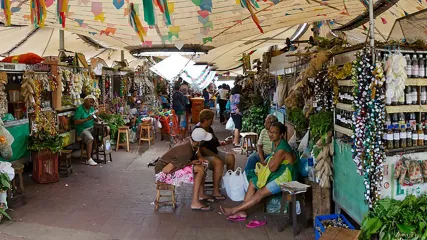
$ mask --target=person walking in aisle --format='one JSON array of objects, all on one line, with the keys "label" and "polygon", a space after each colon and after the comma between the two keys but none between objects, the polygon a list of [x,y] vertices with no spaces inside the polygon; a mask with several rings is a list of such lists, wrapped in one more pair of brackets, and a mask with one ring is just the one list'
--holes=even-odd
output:
[{"label": "person walking in aisle", "polygon": [[240,140],[239,142],[240,136],[240,132],[242,128],[242,113],[240,107],[241,90],[239,85],[235,85],[231,91],[230,102],[231,117],[232,117],[235,126],[234,135],[234,139],[233,144],[234,142],[234,147],[240,147]]},{"label": "person walking in aisle", "polygon": [[226,123],[225,120],[224,112],[225,112],[228,99],[229,91],[227,88],[227,86],[225,83],[221,85],[221,89],[219,89],[216,95],[218,95],[219,100],[218,101],[220,109],[220,122],[221,124],[225,124]]}]

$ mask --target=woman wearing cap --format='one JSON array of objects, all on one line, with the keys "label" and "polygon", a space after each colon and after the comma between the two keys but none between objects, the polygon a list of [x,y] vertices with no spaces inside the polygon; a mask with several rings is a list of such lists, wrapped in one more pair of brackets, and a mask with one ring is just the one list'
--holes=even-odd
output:
[{"label": "woman wearing cap", "polygon": [[74,117],[74,122],[76,126],[77,136],[79,136],[86,145],[86,149],[88,157],[86,164],[92,166],[96,166],[97,164],[91,157],[92,150],[94,138],[93,135],[94,117],[95,111],[94,106],[96,99],[94,95],[89,95],[84,98],[84,103],[77,107]]},{"label": "woman wearing cap", "polygon": [[212,135],[200,127],[192,132],[191,137],[187,138],[185,142],[172,148],[161,157],[158,160],[155,165],[156,181],[162,182],[178,186],[184,183],[193,183],[193,194],[191,206],[191,209],[197,211],[213,211],[212,207],[201,203],[199,199],[205,199],[209,196],[202,196],[199,192],[203,192],[205,177],[205,169],[208,163],[202,156],[199,150],[201,143],[205,141],[209,141],[212,139]]}]

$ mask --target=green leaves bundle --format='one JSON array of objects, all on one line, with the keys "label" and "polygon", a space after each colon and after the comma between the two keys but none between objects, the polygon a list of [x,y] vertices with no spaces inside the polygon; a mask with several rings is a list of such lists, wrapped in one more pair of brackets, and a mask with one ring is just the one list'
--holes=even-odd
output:
[{"label": "green leaves bundle", "polygon": [[47,149],[51,151],[52,153],[56,153],[60,151],[62,149],[63,141],[63,137],[59,135],[57,135],[51,136],[50,134],[43,132],[42,132],[35,136],[30,136],[29,139],[28,150],[32,151],[37,152]]}]

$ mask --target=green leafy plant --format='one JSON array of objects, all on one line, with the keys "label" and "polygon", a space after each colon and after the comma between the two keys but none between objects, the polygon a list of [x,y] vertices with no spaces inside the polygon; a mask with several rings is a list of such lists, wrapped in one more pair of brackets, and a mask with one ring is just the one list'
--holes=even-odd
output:
[{"label": "green leafy plant", "polygon": [[268,104],[266,104],[262,106],[254,106],[256,105],[251,106],[248,110],[244,111],[243,110],[242,127],[242,131],[245,132],[251,132],[260,133],[261,131],[264,127],[264,122],[265,118],[268,114]]},{"label": "green leafy plant", "polygon": [[366,240],[371,239],[372,235],[378,234],[381,240],[406,239],[423,240],[427,239],[427,195],[423,195],[417,198],[415,195],[408,195],[403,201],[393,200],[388,198],[377,201],[372,211],[369,212],[362,222],[360,240]]},{"label": "green leafy plant", "polygon": [[[9,176],[5,173],[0,173],[0,193],[9,190],[11,186],[10,184],[10,180]],[[6,217],[10,220],[12,220],[12,219],[6,212],[2,207],[0,202],[0,215],[2,215]]]},{"label": "green leafy plant", "polygon": [[53,153],[57,153],[58,152],[62,149],[63,143],[63,137],[59,135],[55,135],[53,136],[45,132],[41,132],[36,135],[30,136],[29,139],[28,150],[32,151],[37,152],[48,149],[49,150]]},{"label": "green leafy plant", "polygon": [[111,140],[112,139],[117,139],[118,128],[126,125],[122,116],[123,115],[117,114],[113,114],[101,113],[99,117],[105,122],[107,123],[110,129]]},{"label": "green leafy plant", "polygon": [[290,110],[288,114],[288,121],[292,123],[295,127],[295,130],[299,136],[303,136],[307,130],[308,126],[308,120],[305,116],[302,108],[294,108]]},{"label": "green leafy plant", "polygon": [[311,138],[313,139],[317,139],[325,135],[325,134],[333,129],[333,112],[329,111],[322,111],[317,113],[310,116],[310,128]]}]

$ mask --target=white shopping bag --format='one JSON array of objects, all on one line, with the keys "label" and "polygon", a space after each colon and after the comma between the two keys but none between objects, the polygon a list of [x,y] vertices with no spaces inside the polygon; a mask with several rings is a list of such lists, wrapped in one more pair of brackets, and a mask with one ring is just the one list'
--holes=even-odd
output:
[{"label": "white shopping bag", "polygon": [[247,178],[246,172],[243,172],[244,182],[244,188],[246,193],[248,191],[249,183],[248,179]]},{"label": "white shopping bag", "polygon": [[244,175],[241,168],[237,168],[234,172],[230,170],[223,176],[223,186],[225,187],[228,197],[233,201],[243,201],[245,196],[245,184]]},{"label": "white shopping bag", "polygon": [[235,129],[235,125],[233,120],[232,117],[230,117],[226,124],[226,129],[232,131]]}]

